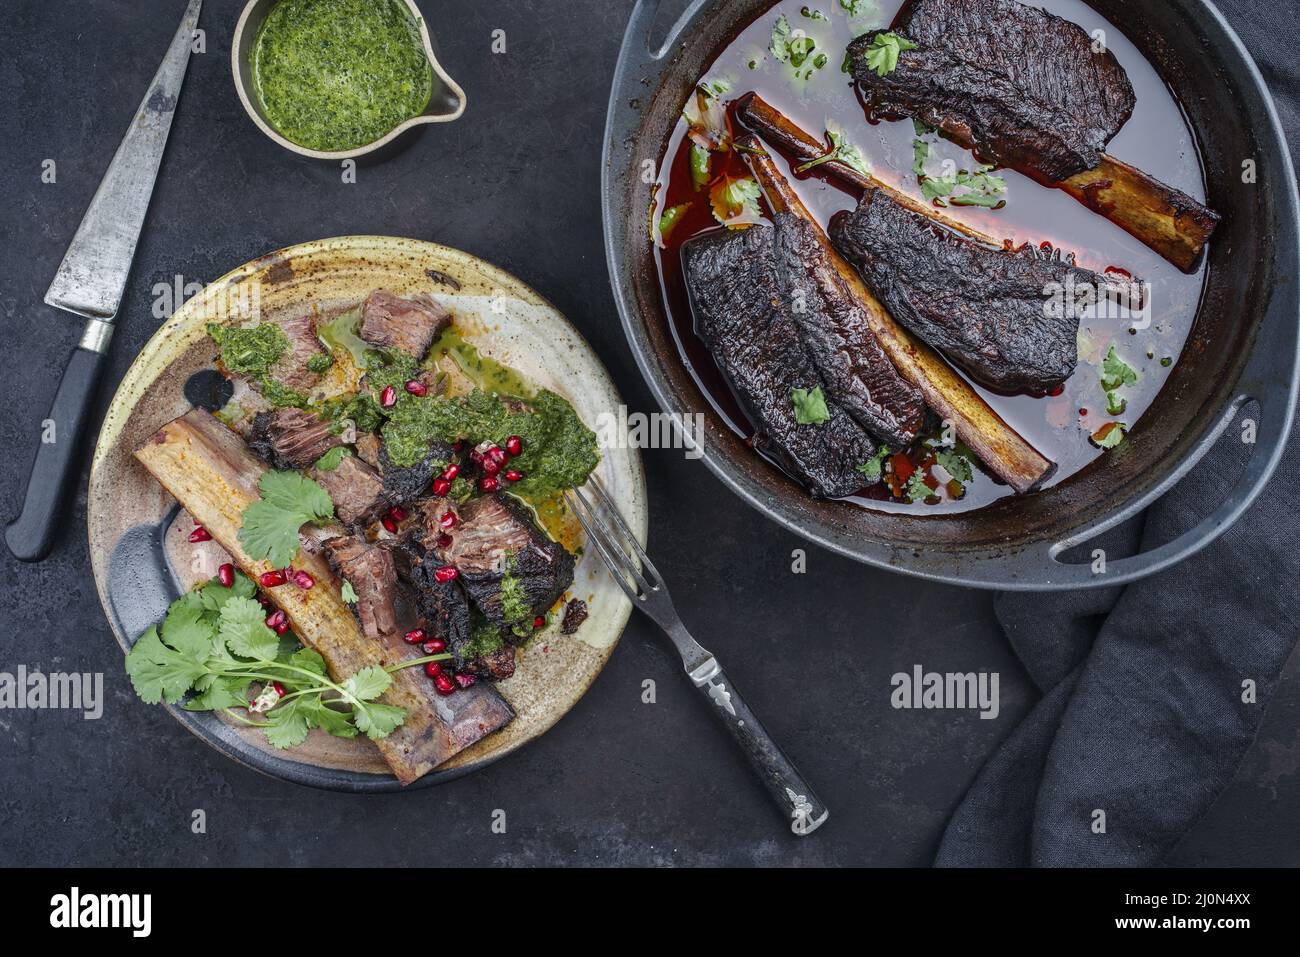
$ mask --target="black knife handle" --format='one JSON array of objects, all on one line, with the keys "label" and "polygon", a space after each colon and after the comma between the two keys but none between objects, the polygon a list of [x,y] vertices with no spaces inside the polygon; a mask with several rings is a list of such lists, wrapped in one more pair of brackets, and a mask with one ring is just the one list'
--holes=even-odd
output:
[{"label": "black knife handle", "polygon": [[710,709],[726,728],[746,756],[755,772],[781,810],[794,834],[804,836],[819,828],[829,818],[828,810],[756,717],[715,659],[711,660],[691,674],[692,681],[710,704]]},{"label": "black knife handle", "polygon": [[[21,515],[5,529],[5,541],[17,559],[27,562],[40,561],[50,552],[62,514],[60,505],[76,472],[90,411],[105,353],[79,346],[73,353],[63,375],[47,420],[41,424],[41,440],[31,472]],[[53,431],[50,442],[46,440],[51,421]]]}]

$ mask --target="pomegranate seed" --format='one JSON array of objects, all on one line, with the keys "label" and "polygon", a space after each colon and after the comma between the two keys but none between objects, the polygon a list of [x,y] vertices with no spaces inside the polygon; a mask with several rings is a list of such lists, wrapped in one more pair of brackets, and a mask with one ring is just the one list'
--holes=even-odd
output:
[{"label": "pomegranate seed", "polygon": [[455,681],[446,674],[439,674],[434,677],[434,682],[435,688],[440,695],[446,696],[452,694],[457,688]]},{"label": "pomegranate seed", "polygon": [[274,630],[282,626],[286,625],[287,621],[286,613],[282,610],[278,610],[269,615],[265,620],[265,626]]},{"label": "pomegranate seed", "polygon": [[232,586],[234,581],[234,567],[232,563],[223,563],[218,570],[218,578],[222,586],[228,588]]},{"label": "pomegranate seed", "polygon": [[436,544],[438,548],[443,549],[449,548],[452,544],[453,540],[449,534],[444,533],[439,536]]},{"label": "pomegranate seed", "polygon": [[396,506],[391,509],[389,513],[395,521],[400,522],[404,520],[408,517],[408,512],[403,508],[399,506]]},{"label": "pomegranate seed", "polygon": [[484,454],[476,448],[470,451],[469,456],[473,462],[481,464],[484,459]]},{"label": "pomegranate seed", "polygon": [[489,476],[495,475],[500,469],[500,464],[490,457],[485,456],[480,464],[484,473]]},{"label": "pomegranate seed", "polygon": [[272,610],[272,603],[268,597],[264,595],[258,595],[257,598],[258,603],[265,609]]},{"label": "pomegranate seed", "polygon": [[516,482],[520,480],[524,477],[522,471],[515,469],[508,469],[503,474],[505,479],[511,482]]},{"label": "pomegranate seed", "polygon": [[305,590],[313,587],[315,583],[314,579],[310,574],[305,571],[300,570],[294,574],[293,580],[298,587]]},{"label": "pomegranate seed", "polygon": [[412,645],[419,644],[425,641],[427,636],[425,630],[421,628],[417,628],[406,632],[404,636],[405,642]]},{"label": "pomegranate seed", "polygon": [[437,497],[444,497],[450,492],[451,482],[443,478],[438,478],[432,484],[432,494]]},{"label": "pomegranate seed", "polygon": [[201,525],[196,525],[194,529],[189,536],[188,541],[191,543],[198,543],[212,540],[211,534]]},{"label": "pomegranate seed", "polygon": [[480,480],[480,488],[482,492],[487,493],[495,492],[499,486],[499,482],[495,477],[489,476]]},{"label": "pomegranate seed", "polygon": [[508,454],[513,457],[520,455],[522,451],[522,440],[520,436],[516,435],[512,435],[506,439],[505,448]]},{"label": "pomegranate seed", "polygon": [[424,669],[427,676],[436,680],[438,677],[442,676],[442,665],[438,662],[429,662],[425,664]]},{"label": "pomegranate seed", "polygon": [[476,683],[477,679],[475,675],[458,672],[454,674],[454,679],[458,686],[463,689],[471,686]]},{"label": "pomegranate seed", "polygon": [[410,380],[405,383],[405,389],[408,393],[420,397],[427,395],[427,386],[422,382],[418,380]]},{"label": "pomegranate seed", "polygon": [[421,647],[423,652],[430,655],[442,653],[446,648],[446,643],[443,639],[434,638],[423,643]]},{"label": "pomegranate seed", "polygon": [[498,446],[494,445],[487,451],[487,457],[499,466],[503,465],[507,460],[507,454]]},{"label": "pomegranate seed", "polygon": [[285,584],[286,578],[283,572],[279,570],[271,570],[259,576],[259,583],[265,588],[276,587]]},{"label": "pomegranate seed", "polygon": [[385,514],[381,520],[381,524],[385,530],[391,533],[396,533],[398,528],[396,523],[390,514]]},{"label": "pomegranate seed", "polygon": [[451,529],[457,524],[457,516],[454,511],[449,510],[441,516],[438,522],[439,526],[445,529]]},{"label": "pomegranate seed", "polygon": [[380,402],[383,407],[391,407],[396,403],[397,395],[396,390],[394,386],[386,386],[381,393]]},{"label": "pomegranate seed", "polygon": [[451,463],[442,474],[441,478],[451,481],[455,479],[459,473],[459,466],[455,463]]},{"label": "pomegranate seed", "polygon": [[278,682],[273,682],[273,687],[276,693],[282,698],[286,693],[286,692],[282,684]]},{"label": "pomegranate seed", "polygon": [[535,630],[543,628],[546,623],[544,616],[536,616],[533,621],[533,627]]},{"label": "pomegranate seed", "polygon": [[442,566],[435,570],[435,577],[438,582],[444,583],[454,580],[458,577],[459,573],[457,568],[453,566]]}]

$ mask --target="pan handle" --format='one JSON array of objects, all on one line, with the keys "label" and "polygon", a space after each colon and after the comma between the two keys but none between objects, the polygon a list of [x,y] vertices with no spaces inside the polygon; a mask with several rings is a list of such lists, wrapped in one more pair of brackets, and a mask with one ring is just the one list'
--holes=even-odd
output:
[{"label": "pan handle", "polygon": [[675,19],[662,40],[656,40],[652,32],[659,21],[661,8],[681,7],[685,0],[638,0],[629,20],[625,35],[625,53],[631,53],[630,45],[627,41],[638,37],[641,41],[641,49],[635,52],[644,52],[651,62],[658,62],[668,53],[698,10],[712,0],[691,0],[680,15]]}]

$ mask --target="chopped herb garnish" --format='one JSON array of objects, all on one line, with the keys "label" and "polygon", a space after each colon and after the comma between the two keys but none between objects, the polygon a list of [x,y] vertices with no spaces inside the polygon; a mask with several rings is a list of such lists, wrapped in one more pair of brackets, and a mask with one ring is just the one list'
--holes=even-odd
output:
[{"label": "chopped herb garnish", "polygon": [[692,185],[697,190],[702,189],[709,181],[711,177],[711,162],[712,152],[696,143],[692,143],[689,156]]},{"label": "chopped herb garnish", "polygon": [[1090,441],[1100,449],[1111,449],[1120,444],[1127,435],[1127,427],[1124,423],[1116,422],[1111,422],[1104,425],[1090,436]]},{"label": "chopped herb garnish", "polygon": [[738,177],[724,176],[710,191],[710,203],[713,216],[721,223],[731,228],[756,222],[760,217],[758,202],[761,193],[758,184],[752,177],[746,176]]},{"label": "chopped herb garnish", "polygon": [[359,599],[350,581],[344,579],[341,589],[341,597],[344,602],[348,604],[356,604]]},{"label": "chopped herb garnish", "polygon": [[865,476],[868,482],[877,482],[881,476],[884,462],[892,453],[888,447],[882,445],[877,450],[876,454],[868,461],[854,468]]},{"label": "chopped herb garnish", "polygon": [[828,21],[828,17],[823,12],[804,6],[801,10],[801,16],[817,21]]},{"label": "chopped herb garnish", "polygon": [[321,352],[311,357],[307,363],[307,368],[314,373],[322,373],[328,370],[334,363],[334,358],[330,352]]},{"label": "chopped herb garnish", "polygon": [[918,44],[904,37],[891,31],[876,34],[866,53],[867,66],[882,77],[892,73],[896,68],[900,52],[918,49]]},{"label": "chopped herb garnish", "polygon": [[809,425],[825,423],[830,420],[830,413],[826,403],[822,388],[818,386],[810,390],[794,389],[791,396],[797,424],[802,425]]},{"label": "chopped herb garnish", "polygon": [[840,7],[847,13],[850,18],[863,18],[875,13],[877,8],[875,0],[839,0]]},{"label": "chopped herb garnish", "polygon": [[790,62],[790,44],[792,33],[789,23],[783,13],[778,18],[774,26],[769,48],[774,56],[781,62]]},{"label": "chopped herb garnish", "polygon": [[951,477],[960,483],[964,484],[972,480],[973,474],[972,466],[966,455],[956,449],[941,448],[935,450],[934,454],[937,464],[943,468]]},{"label": "chopped herb garnish", "polygon": [[1103,361],[1100,381],[1104,391],[1110,392],[1122,387],[1136,384],[1138,380],[1138,375],[1135,369],[1119,358],[1116,348],[1112,343]]},{"label": "chopped herb garnish", "polygon": [[350,450],[344,446],[340,445],[331,449],[322,456],[315,462],[313,467],[318,470],[325,471],[332,471],[336,469],[344,457],[352,454]]},{"label": "chopped herb garnish", "polygon": [[848,141],[843,130],[828,126],[827,130],[828,152],[823,155],[796,168],[796,173],[802,173],[830,161],[841,162],[865,176],[870,174],[870,166],[859,148]]},{"label": "chopped herb garnish", "polygon": [[905,496],[913,502],[925,500],[936,495],[925,481],[924,473],[919,469],[912,473],[905,491]]}]

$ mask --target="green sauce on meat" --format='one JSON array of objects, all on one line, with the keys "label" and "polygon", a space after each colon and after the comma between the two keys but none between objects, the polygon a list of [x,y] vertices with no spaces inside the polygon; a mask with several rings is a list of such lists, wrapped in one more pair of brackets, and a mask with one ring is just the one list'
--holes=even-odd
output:
[{"label": "green sauce on meat", "polygon": [[250,62],[254,88],[269,124],[287,139],[302,146],[323,151],[340,151],[364,146],[384,136],[402,122],[425,111],[432,95],[432,71],[424,50],[417,24],[405,5],[397,0],[281,0],[272,7],[254,41]]},{"label": "green sauce on meat", "polygon": [[280,326],[273,323],[264,323],[249,327],[224,326],[211,322],[207,327],[208,335],[217,343],[221,350],[220,361],[230,372],[256,379],[263,377],[271,367],[289,347],[288,338]]}]

